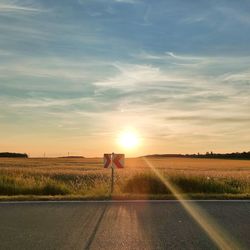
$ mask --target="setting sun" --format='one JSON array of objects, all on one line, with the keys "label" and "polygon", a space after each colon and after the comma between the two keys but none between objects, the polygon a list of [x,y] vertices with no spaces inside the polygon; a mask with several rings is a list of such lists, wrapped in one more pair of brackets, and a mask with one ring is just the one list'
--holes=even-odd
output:
[{"label": "setting sun", "polygon": [[119,144],[125,148],[130,149],[136,147],[138,145],[139,141],[138,137],[136,133],[131,131],[126,131],[122,133],[119,138]]}]

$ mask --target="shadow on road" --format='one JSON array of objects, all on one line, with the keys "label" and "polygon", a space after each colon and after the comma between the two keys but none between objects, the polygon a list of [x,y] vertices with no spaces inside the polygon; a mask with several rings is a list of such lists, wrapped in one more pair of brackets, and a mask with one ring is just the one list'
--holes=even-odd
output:
[{"label": "shadow on road", "polygon": [[93,241],[94,241],[96,235],[99,227],[106,211],[107,207],[106,205],[103,209],[103,210],[100,215],[94,228],[92,233],[89,238],[87,243],[84,249],[89,250]]}]

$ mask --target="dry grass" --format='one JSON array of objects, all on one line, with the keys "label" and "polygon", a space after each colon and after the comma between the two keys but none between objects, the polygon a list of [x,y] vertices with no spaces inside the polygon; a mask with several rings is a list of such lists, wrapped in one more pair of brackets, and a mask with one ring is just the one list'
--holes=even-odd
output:
[{"label": "dry grass", "polygon": [[[64,158],[42,159],[37,158],[23,159],[0,158],[0,196],[8,196],[31,195],[42,196],[47,195],[54,196],[61,195],[69,197],[102,197],[109,198],[110,182],[110,169],[103,169],[102,159],[96,158],[90,159],[70,159]],[[159,172],[182,192],[191,196],[200,196],[204,198],[205,196],[224,195],[224,197],[234,195],[249,197],[250,191],[250,161],[244,160],[191,159],[190,158],[151,158],[150,161]],[[148,198],[162,196],[172,197],[170,191],[163,185],[159,179],[146,164],[142,158],[126,159],[126,169],[116,170],[114,195],[121,197],[130,197],[138,195],[143,198]]]}]

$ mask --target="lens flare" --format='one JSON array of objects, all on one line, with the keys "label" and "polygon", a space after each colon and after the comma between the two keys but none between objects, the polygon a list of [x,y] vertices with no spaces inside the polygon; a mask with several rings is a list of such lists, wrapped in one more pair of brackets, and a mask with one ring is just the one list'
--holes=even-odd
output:
[{"label": "lens flare", "polygon": [[182,205],[184,208],[201,227],[208,235],[215,244],[221,249],[241,249],[240,245],[235,239],[233,240],[232,236],[227,233],[218,223],[202,209],[198,205],[193,202],[188,201],[188,196],[182,193],[181,190],[172,183],[160,173],[148,159],[145,157],[143,158],[146,163],[162,182],[172,193]]}]

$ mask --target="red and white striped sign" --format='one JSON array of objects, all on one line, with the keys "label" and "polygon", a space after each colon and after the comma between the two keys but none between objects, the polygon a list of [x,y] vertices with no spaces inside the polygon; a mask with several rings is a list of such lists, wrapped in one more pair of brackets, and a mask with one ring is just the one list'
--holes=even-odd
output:
[{"label": "red and white striped sign", "polygon": [[113,166],[119,168],[124,168],[124,161],[125,155],[123,154],[114,154],[113,157]]},{"label": "red and white striped sign", "polygon": [[112,162],[113,164],[113,168],[124,168],[125,159],[125,155],[123,154],[104,154],[104,168],[107,168],[112,167]]},{"label": "red and white striped sign", "polygon": [[111,167],[112,163],[112,154],[104,154],[104,168],[108,168]]}]

